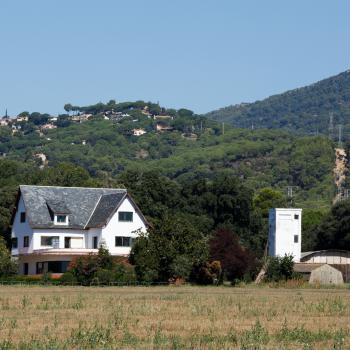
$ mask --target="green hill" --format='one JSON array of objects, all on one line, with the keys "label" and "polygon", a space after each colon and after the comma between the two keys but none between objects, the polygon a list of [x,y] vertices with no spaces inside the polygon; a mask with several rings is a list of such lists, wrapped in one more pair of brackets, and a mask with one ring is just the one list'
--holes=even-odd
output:
[{"label": "green hill", "polygon": [[[287,186],[293,186],[294,193],[293,204],[305,208],[329,208],[335,195],[332,171],[335,159],[333,142],[324,136],[302,136],[285,130],[249,129],[226,127],[224,133],[220,124],[202,116],[197,116],[187,109],[169,110],[153,104],[147,111],[143,102],[118,104],[113,101],[108,105],[101,104],[85,107],[66,106],[69,113],[79,111],[82,115],[62,115],[56,120],[47,114],[36,113],[24,113],[28,120],[15,123],[16,129],[11,126],[0,127],[0,233],[9,239],[9,226],[18,184],[113,187],[125,185],[136,199],[145,215],[154,221],[170,216],[178,215],[195,224],[197,228],[207,233],[223,224],[231,226],[246,246],[261,254],[266,243],[267,231],[267,209],[272,205],[290,205],[286,195]],[[144,131],[142,136],[134,135],[135,129]],[[149,112],[151,108],[155,110],[156,116]],[[46,128],[47,124],[56,128]]]},{"label": "green hill", "polygon": [[288,91],[284,93],[272,96],[261,101],[230,106],[213,111],[204,116],[220,122],[226,122],[237,127],[246,128],[257,128],[284,129],[305,134],[314,134],[319,133],[328,134],[330,113],[333,113],[334,125],[342,124],[344,127],[344,134],[347,139],[350,135],[350,70],[318,82],[308,86]]},{"label": "green hill", "polygon": [[[304,137],[280,130],[250,130],[227,127],[223,135],[219,124],[206,118],[197,116],[187,110],[173,111],[173,118],[160,121],[143,114],[134,105],[128,112],[128,116],[120,120],[104,120],[99,113],[93,115],[91,120],[80,123],[73,122],[66,116],[59,118],[56,129],[40,131],[40,127],[32,123],[29,115],[29,122],[23,125],[21,130],[13,134],[10,128],[0,128],[0,152],[5,155],[2,161],[13,161],[39,168],[50,168],[64,162],[68,162],[86,169],[92,178],[105,179],[115,179],[123,172],[131,169],[148,170],[155,170],[161,174],[182,183],[195,179],[206,179],[210,181],[222,172],[241,179],[253,190],[265,187],[273,187],[284,193],[287,186],[298,186],[297,194],[302,202],[313,200],[329,203],[333,195],[332,170],[334,163],[333,143],[324,137]],[[164,132],[156,131],[157,126],[160,122],[171,129]],[[146,133],[141,136],[133,136],[134,128],[142,128]],[[34,121],[41,120],[37,113]],[[3,182],[6,177],[6,169],[3,178]],[[78,107],[85,109],[89,107]]]}]

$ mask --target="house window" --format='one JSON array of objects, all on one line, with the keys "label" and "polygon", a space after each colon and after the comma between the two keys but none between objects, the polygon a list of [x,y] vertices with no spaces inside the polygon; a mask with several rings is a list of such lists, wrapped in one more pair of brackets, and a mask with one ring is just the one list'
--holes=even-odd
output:
[{"label": "house window", "polygon": [[57,236],[42,236],[41,239],[41,246],[49,246],[55,248],[59,248],[59,237]]},{"label": "house window", "polygon": [[93,238],[93,249],[97,249],[98,247],[98,238],[99,237],[95,236]]},{"label": "house window", "polygon": [[24,263],[23,265],[23,269],[24,275],[28,275],[29,271],[29,264],[28,263]]},{"label": "house window", "polygon": [[134,221],[133,220],[133,212],[119,212],[119,221],[130,222]]},{"label": "house window", "polygon": [[64,240],[65,244],[65,248],[71,248],[71,238],[69,237],[65,237],[65,242]]},{"label": "house window", "polygon": [[26,221],[26,213],[25,212],[21,212],[20,215],[20,222],[23,223]]},{"label": "house window", "polygon": [[298,235],[294,235],[294,243],[298,243],[299,240],[299,236]]},{"label": "house window", "polygon": [[43,262],[37,262],[36,265],[36,272],[37,274],[41,274],[49,272],[54,273],[63,273],[67,271],[70,262],[68,261],[47,261]]},{"label": "house window", "polygon": [[297,214],[295,214],[294,217],[295,220],[298,220],[299,219],[299,215]]},{"label": "house window", "polygon": [[23,239],[23,247],[29,247],[29,236],[24,236]]},{"label": "house window", "polygon": [[55,224],[60,225],[64,225],[68,224],[68,216],[66,215],[55,215]]},{"label": "house window", "polygon": [[13,238],[12,237],[11,242],[12,249],[14,249],[18,248],[18,238]]},{"label": "house window", "polygon": [[130,247],[132,242],[132,238],[131,237],[117,236],[115,238],[115,246],[118,247]]}]

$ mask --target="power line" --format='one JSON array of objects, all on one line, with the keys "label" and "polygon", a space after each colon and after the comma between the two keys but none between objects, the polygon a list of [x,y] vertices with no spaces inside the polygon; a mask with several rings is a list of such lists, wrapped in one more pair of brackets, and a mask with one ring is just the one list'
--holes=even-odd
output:
[{"label": "power line", "polygon": [[342,148],[342,126],[340,123],[338,126],[338,147],[341,148]]},{"label": "power line", "polygon": [[332,141],[334,134],[334,117],[333,112],[330,112],[329,117],[329,137]]}]

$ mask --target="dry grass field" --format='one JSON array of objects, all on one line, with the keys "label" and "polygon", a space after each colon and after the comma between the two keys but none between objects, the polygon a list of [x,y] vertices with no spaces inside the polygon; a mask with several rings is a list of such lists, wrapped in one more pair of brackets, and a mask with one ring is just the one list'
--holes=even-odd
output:
[{"label": "dry grass field", "polygon": [[0,286],[0,349],[163,349],[350,349],[350,291],[343,289],[297,289],[206,287],[88,287]]}]

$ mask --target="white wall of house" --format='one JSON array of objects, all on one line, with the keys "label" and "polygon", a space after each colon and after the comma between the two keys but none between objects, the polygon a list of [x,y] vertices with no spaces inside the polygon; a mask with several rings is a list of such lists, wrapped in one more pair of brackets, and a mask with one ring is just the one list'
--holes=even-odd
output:
[{"label": "white wall of house", "polygon": [[[14,218],[12,230],[11,237],[16,237],[18,240],[18,249],[12,249],[12,254],[17,256],[19,252],[27,253],[31,253],[33,249],[32,233],[33,233],[32,229],[29,224],[28,214],[26,217],[25,222],[22,223],[20,220],[21,214],[22,212],[26,212],[26,210],[22,196],[19,198],[18,208]],[[24,247],[24,237],[29,235],[29,247]]]},{"label": "white wall of house", "polygon": [[47,249],[51,247],[47,246],[41,246],[41,237],[52,237],[59,236],[59,249],[65,249],[65,237],[70,237],[76,240],[80,238],[80,245],[71,248],[87,248],[87,231],[81,230],[66,229],[62,228],[46,229],[33,229],[33,250]]},{"label": "white wall of house", "polygon": [[[28,274],[36,274],[36,263],[47,261],[70,261],[77,252],[81,249],[93,249],[93,243],[94,237],[97,237],[97,247],[104,243],[112,255],[121,255],[126,256],[130,254],[131,246],[116,246],[116,236],[125,237],[136,238],[139,230],[146,232],[146,224],[136,210],[128,198],[125,199],[104,228],[92,228],[85,230],[73,229],[65,228],[63,224],[58,227],[43,229],[36,228],[32,229],[29,224],[28,215],[26,215],[26,220],[23,224],[20,221],[21,212],[26,212],[23,199],[21,197],[18,204],[18,209],[15,215],[12,231],[12,237],[18,237],[18,248],[12,250],[12,256],[19,256],[19,272],[24,274],[24,264],[28,263]],[[58,246],[42,245],[42,237],[58,237]],[[132,212],[132,221],[119,221],[119,212]],[[71,248],[65,249],[65,237],[71,238]],[[23,247],[24,240],[24,236],[29,236],[29,248]],[[88,254],[88,251],[84,252],[82,250],[82,254]]]},{"label": "white wall of house", "polygon": [[270,209],[269,216],[269,237],[268,244],[270,256],[278,256],[282,257],[285,255],[293,255],[294,262],[299,262],[301,255],[301,229],[302,209],[288,208],[277,208],[273,209]]},{"label": "white wall of house", "polygon": [[[138,214],[128,198],[126,198],[122,203],[116,212],[106,226],[102,230],[101,238],[104,240],[111,254],[116,255],[129,255],[131,247],[115,247],[115,238],[116,236],[137,238],[138,232],[135,231],[141,230],[142,232],[146,232],[146,226],[139,214]],[[119,212],[133,212],[133,222],[125,222],[119,221]]]},{"label": "white wall of house", "polygon": [[24,264],[27,263],[28,265],[28,274],[31,275],[35,275],[37,272],[37,264],[38,262],[59,261],[70,261],[76,256],[72,255],[42,255],[28,254],[30,255],[21,256],[18,261],[19,262],[19,266],[18,266],[20,274],[24,274]]},{"label": "white wall of house", "polygon": [[93,249],[93,241],[94,237],[97,237],[97,246],[99,249],[101,242],[101,235],[102,229],[100,228],[90,228],[88,231],[86,240],[87,242],[87,248]]}]

